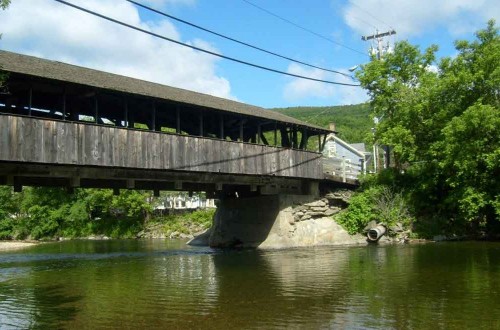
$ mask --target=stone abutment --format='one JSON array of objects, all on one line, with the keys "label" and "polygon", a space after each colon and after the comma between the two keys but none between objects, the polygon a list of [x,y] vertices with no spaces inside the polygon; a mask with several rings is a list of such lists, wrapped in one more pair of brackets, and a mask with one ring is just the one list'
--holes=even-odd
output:
[{"label": "stone abutment", "polygon": [[214,247],[282,248],[327,245],[366,244],[366,238],[360,235],[351,236],[331,218],[345,207],[352,192],[348,190],[339,190],[321,197],[310,195],[297,195],[281,194],[243,198],[232,198],[222,199],[219,204],[213,222],[212,228],[206,234],[194,239],[192,244],[207,245]]}]

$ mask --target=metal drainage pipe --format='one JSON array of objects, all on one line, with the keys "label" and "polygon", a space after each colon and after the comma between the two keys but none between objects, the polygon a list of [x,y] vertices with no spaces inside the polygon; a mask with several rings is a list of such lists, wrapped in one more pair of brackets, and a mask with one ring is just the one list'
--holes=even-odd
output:
[{"label": "metal drainage pipe", "polygon": [[377,242],[386,232],[386,227],[382,225],[377,225],[377,226],[371,229],[367,232],[367,237],[370,242]]}]

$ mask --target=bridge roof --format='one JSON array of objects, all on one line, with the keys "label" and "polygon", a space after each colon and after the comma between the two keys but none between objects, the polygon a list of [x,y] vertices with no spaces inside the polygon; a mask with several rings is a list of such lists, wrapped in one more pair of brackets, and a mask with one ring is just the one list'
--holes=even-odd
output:
[{"label": "bridge roof", "polygon": [[274,121],[299,125],[323,133],[329,133],[328,129],[303,122],[277,112],[235,101],[200,93],[128,77],[55,61],[0,50],[0,68],[4,71],[82,85],[114,91],[127,93],[171,101],[213,109],[234,114],[262,118]]}]

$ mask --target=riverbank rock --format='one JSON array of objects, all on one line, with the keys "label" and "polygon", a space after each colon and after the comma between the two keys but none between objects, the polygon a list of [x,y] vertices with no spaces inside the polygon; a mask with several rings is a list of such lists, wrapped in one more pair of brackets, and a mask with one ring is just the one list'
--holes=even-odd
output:
[{"label": "riverbank rock", "polygon": [[35,245],[39,243],[36,243],[32,242],[12,241],[0,241],[0,251],[10,251],[23,249],[34,246]]},{"label": "riverbank rock", "polygon": [[[291,204],[292,206],[284,207],[279,213],[275,223],[266,239],[259,246],[259,248],[280,248],[331,245],[344,245],[367,244],[366,238],[361,235],[351,235],[341,226],[334,221],[332,216],[340,212],[343,207],[347,207],[349,198],[352,194],[344,191],[327,194],[324,198],[305,203],[297,203],[292,195],[285,197],[281,204],[284,206]],[[292,199],[292,203],[288,199]]]},{"label": "riverbank rock", "polygon": [[211,230],[210,228],[202,232],[195,234],[194,237],[186,244],[193,246],[208,246],[210,237]]},{"label": "riverbank rock", "polygon": [[201,233],[205,230],[203,226],[195,223],[184,223],[182,227],[177,230],[169,230],[167,226],[163,223],[151,223],[146,225],[144,229],[138,233],[137,232],[136,238],[143,239],[188,239],[188,240],[192,239],[197,235]]},{"label": "riverbank rock", "polygon": [[279,248],[302,247],[311,246],[334,245],[349,245],[366,244],[366,238],[361,235],[351,235],[332,219],[328,217],[321,217],[299,222],[291,226],[281,221],[277,224],[277,228],[270,233],[266,240],[259,245],[259,248],[267,249],[268,248]]},{"label": "riverbank rock", "polygon": [[[91,240],[109,240],[110,238],[110,237],[103,235],[92,235],[87,237],[84,239]],[[61,238],[58,239],[61,240]]]},{"label": "riverbank rock", "polygon": [[166,227],[164,225],[159,223],[160,224],[150,224],[146,226],[144,230],[140,231],[136,236],[136,238],[143,238],[148,239],[155,238],[164,239],[168,237],[166,234],[164,227]]}]

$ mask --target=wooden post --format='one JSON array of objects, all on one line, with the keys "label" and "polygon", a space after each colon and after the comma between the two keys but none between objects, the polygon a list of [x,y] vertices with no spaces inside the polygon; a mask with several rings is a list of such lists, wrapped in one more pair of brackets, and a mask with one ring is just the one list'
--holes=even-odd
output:
[{"label": "wooden post", "polygon": [[98,114],[99,116],[98,109],[98,103],[97,92],[94,96],[94,100],[95,104],[94,103],[95,109],[95,122],[97,125],[98,121]]},{"label": "wooden post", "polygon": [[277,146],[278,142],[277,144],[277,123],[275,120],[274,135],[274,146]]},{"label": "wooden post", "polygon": [[176,110],[176,132],[177,134],[181,134],[181,130],[180,113],[180,107],[181,106],[177,105]]},{"label": "wooden post", "polygon": [[320,152],[323,151],[324,147],[325,147],[327,138],[327,134],[325,134],[323,139],[323,143],[322,143]]},{"label": "wooden post", "polygon": [[156,105],[154,100],[152,103],[152,116],[151,121],[152,130],[155,131],[157,130],[156,125]]},{"label": "wooden post", "polygon": [[123,97],[124,107],[124,121],[123,126],[125,127],[129,127],[128,112],[128,101],[126,97],[126,96]]},{"label": "wooden post", "polygon": [[292,144],[292,148],[298,148],[298,134],[297,129],[298,128],[294,127],[292,129],[292,137],[293,141]]},{"label": "wooden post", "polygon": [[318,134],[318,151],[320,152],[322,151],[321,134],[322,133]]},{"label": "wooden post", "polygon": [[202,137],[203,137],[204,133],[203,124],[204,126],[203,119],[203,113],[201,109],[200,108],[199,121],[199,136]]},{"label": "wooden post", "polygon": [[261,131],[260,139],[261,138],[263,144],[265,145],[269,145],[269,143],[266,138],[264,134],[263,135]]},{"label": "wooden post", "polygon": [[66,87],[64,87],[63,93],[62,110],[62,114],[63,120],[66,120],[66,100],[67,96]]},{"label": "wooden post", "polygon": [[222,114],[221,113],[219,118],[220,130],[220,139],[224,139],[224,119]]},{"label": "wooden post", "polygon": [[300,149],[307,150],[307,143],[308,139],[307,128],[304,127],[302,130],[302,134],[301,141],[299,148]]},{"label": "wooden post", "polygon": [[261,126],[262,125],[258,124],[257,129],[257,144],[261,144]]},{"label": "wooden post", "polygon": [[243,126],[243,120],[240,120],[239,132],[239,136],[240,142],[243,142],[244,135]]},{"label": "wooden post", "polygon": [[287,128],[288,127],[281,127],[280,130],[281,142],[281,146],[284,147],[289,148],[291,147],[291,143],[289,138],[289,134]]},{"label": "wooden post", "polygon": [[33,89],[31,85],[30,84],[29,93],[29,98],[28,111],[28,115],[31,116],[32,106]]}]

